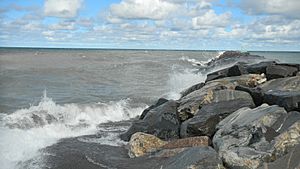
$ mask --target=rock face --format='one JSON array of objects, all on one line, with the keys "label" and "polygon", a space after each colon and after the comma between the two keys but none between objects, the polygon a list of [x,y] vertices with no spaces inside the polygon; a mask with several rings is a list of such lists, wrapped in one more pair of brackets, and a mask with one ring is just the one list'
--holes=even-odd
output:
[{"label": "rock face", "polygon": [[267,67],[271,66],[272,65],[276,64],[276,62],[274,61],[266,61],[262,62],[254,64],[247,65],[246,68],[247,72],[253,74],[262,74],[262,73],[266,74]]},{"label": "rock face", "polygon": [[254,108],[255,106],[252,100],[248,99],[247,100],[243,99],[236,99],[238,100],[233,100],[215,103],[210,103],[212,104],[205,105],[198,111],[194,117],[182,123],[180,132],[180,136],[183,137],[189,137],[194,136],[205,135],[211,137],[216,131],[215,126],[222,120],[232,113],[239,109],[243,107],[247,107]]},{"label": "rock face", "polygon": [[128,153],[131,158],[143,156],[154,151],[156,151],[160,148],[168,142],[166,142],[158,138],[153,135],[148,134],[140,132],[136,132],[138,133],[133,134],[129,142],[129,153]]},{"label": "rock face", "polygon": [[292,66],[282,65],[270,65],[272,66],[268,66],[266,70],[267,79],[269,80],[274,79],[288,77],[295,76],[298,71],[298,68]]},{"label": "rock face", "polygon": [[[263,164],[263,162],[268,162],[276,160],[287,153],[289,149],[300,143],[300,121],[292,123],[289,116],[283,108],[276,106],[269,106],[263,103],[263,105],[254,109],[246,108],[242,108],[230,115],[219,123],[217,127],[219,129],[214,136],[213,141],[214,146],[227,167],[231,168],[252,169],[257,168]],[[297,117],[297,113],[292,116]],[[284,125],[285,130],[281,129]]]},{"label": "rock face", "polygon": [[197,90],[184,97],[180,99],[180,104],[178,108],[179,114],[180,119],[184,121],[185,120],[189,118],[194,116],[199,109],[203,106],[208,104],[221,102],[226,101],[242,99],[240,100],[246,100],[250,102],[252,101],[252,97],[247,93],[245,92],[232,90],[228,89],[222,90],[218,90],[215,88],[223,86],[219,84],[218,84],[213,87],[207,89],[206,86],[205,86],[199,90]]},{"label": "rock face", "polygon": [[164,98],[160,98],[155,104],[150,106],[141,113],[143,114],[141,114],[139,119],[142,119],[140,120],[144,119],[144,118],[149,111],[167,102],[168,100]]},{"label": "rock face", "polygon": [[222,162],[215,150],[210,147],[205,146],[207,147],[196,147],[188,148],[176,155],[171,158],[168,159],[165,164],[161,165],[160,169],[161,168],[166,169],[225,169],[222,164]]},{"label": "rock face", "polygon": [[205,84],[206,83],[201,83],[194,85],[191,87],[181,92],[181,97],[183,97],[193,92],[202,88]]},{"label": "rock face", "polygon": [[260,88],[263,94],[263,98],[264,102],[272,105],[275,104],[286,108],[287,111],[295,110],[300,111],[300,77],[298,76],[294,76],[296,77],[291,77],[282,79],[278,79],[270,81],[260,86]]},{"label": "rock face", "polygon": [[238,76],[249,73],[247,72],[245,67],[243,63],[238,63],[234,65],[234,66],[217,71],[209,74],[207,76],[206,82],[222,78],[236,76]]},{"label": "rock face", "polygon": [[300,159],[299,161],[300,153],[300,144],[298,144],[298,145],[291,149],[289,153],[275,161],[276,162],[268,163],[264,163],[259,169],[294,169],[299,169],[300,167]]},{"label": "rock face", "polygon": [[209,137],[203,136],[200,136],[196,137],[192,137],[181,139],[171,141],[161,147],[164,149],[168,149],[181,148],[192,147],[205,146],[209,146],[211,143],[211,141]]},{"label": "rock face", "polygon": [[170,100],[169,101],[155,108],[150,110],[143,119],[144,120],[140,120],[133,122],[132,126],[124,133],[120,135],[121,139],[126,141],[130,141],[129,140],[131,136],[132,135],[137,132],[144,132],[150,134],[152,134],[164,140],[174,139],[175,138],[179,138],[180,123],[177,114],[177,110],[178,104],[176,101]]}]

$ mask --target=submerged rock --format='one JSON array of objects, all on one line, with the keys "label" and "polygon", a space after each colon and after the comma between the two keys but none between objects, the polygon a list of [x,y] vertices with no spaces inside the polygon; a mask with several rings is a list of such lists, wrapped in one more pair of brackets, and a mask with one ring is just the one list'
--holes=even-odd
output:
[{"label": "submerged rock", "polygon": [[177,114],[177,112],[178,102],[171,100],[169,100],[169,101],[155,108],[150,110],[146,115],[143,120],[139,120],[132,123],[131,127],[124,133],[120,135],[121,139],[127,141],[129,141],[130,138],[134,133],[139,132],[144,132],[150,134],[152,134],[164,140],[174,139],[175,138],[179,138],[179,134],[180,124]]},{"label": "submerged rock", "polygon": [[210,103],[212,104],[205,105],[196,113],[194,117],[182,123],[180,132],[180,136],[183,137],[187,137],[205,135],[211,137],[216,131],[215,127],[221,120],[225,118],[232,113],[239,109],[243,107],[247,107],[254,108],[255,106],[252,100],[248,99],[236,99],[238,100],[233,100],[215,103]]},{"label": "submerged rock", "polygon": [[151,152],[157,151],[160,148],[164,145],[168,143],[167,142],[160,139],[153,135],[148,134],[140,132],[136,132],[138,133],[133,134],[129,142],[129,153],[128,153],[131,158],[143,156]]},{"label": "submerged rock", "polygon": [[[252,169],[260,167],[265,162],[273,161],[288,153],[289,149],[300,143],[300,121],[297,121],[291,125],[291,121],[286,121],[289,117],[285,110],[283,108],[276,106],[269,106],[265,104],[254,109],[246,108],[242,108],[233,113],[219,123],[217,127],[219,129],[214,136],[213,141],[214,146],[225,164],[230,168]],[[280,130],[284,125],[286,130]]]}]

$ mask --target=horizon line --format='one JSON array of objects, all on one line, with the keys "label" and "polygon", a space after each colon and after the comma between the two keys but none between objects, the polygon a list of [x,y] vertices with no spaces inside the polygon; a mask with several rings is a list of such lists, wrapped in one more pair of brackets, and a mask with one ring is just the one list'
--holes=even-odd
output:
[{"label": "horizon line", "polygon": [[155,51],[233,51],[252,52],[293,52],[297,53],[300,52],[300,50],[247,50],[227,49],[175,49],[169,48],[171,49],[163,48],[110,48],[92,47],[51,47],[33,46],[0,46],[0,48],[10,48],[29,49],[59,49],[63,50],[64,49],[83,50],[143,50],[148,51],[146,50]]}]

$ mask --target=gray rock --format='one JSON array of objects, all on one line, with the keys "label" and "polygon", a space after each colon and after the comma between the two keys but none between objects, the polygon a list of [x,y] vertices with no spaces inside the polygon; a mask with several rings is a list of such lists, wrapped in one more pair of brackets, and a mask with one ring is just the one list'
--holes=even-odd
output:
[{"label": "gray rock", "polygon": [[201,83],[194,85],[185,90],[181,92],[181,97],[183,97],[193,92],[202,88],[205,84],[206,83]]},{"label": "gray rock", "polygon": [[170,100],[169,101],[155,108],[150,110],[146,115],[143,120],[139,120],[132,123],[131,127],[124,133],[120,135],[121,140],[129,141],[129,140],[131,136],[132,135],[137,132],[142,132],[154,135],[160,138],[160,139],[167,140],[177,138],[179,138],[180,123],[177,114],[177,108],[178,104],[176,101]]},{"label": "gray rock", "polygon": [[296,77],[283,78],[270,81],[260,86],[261,91],[263,94],[263,102],[268,104],[273,105],[275,104],[283,107],[288,111],[297,110],[295,111],[300,111],[300,76],[294,76]]},{"label": "gray rock", "polygon": [[210,147],[206,146],[202,147],[197,147],[187,148],[175,156],[172,157],[167,160],[160,168],[167,169],[225,169],[222,164],[222,162],[215,150]]},{"label": "gray rock", "polygon": [[141,113],[143,114],[141,114],[139,119],[144,119],[144,118],[149,111],[163,104],[168,101],[168,100],[164,98],[160,98],[155,104],[150,106]]},{"label": "gray rock", "polygon": [[274,61],[267,61],[258,63],[254,64],[251,64],[246,66],[246,69],[248,73],[257,74],[262,74],[262,73],[266,74],[266,71],[267,67],[268,67],[275,64],[277,63]]},{"label": "gray rock", "polygon": [[[297,144],[300,143],[300,121],[291,121],[292,117],[298,117],[299,113],[294,113],[290,118],[285,109],[277,106],[269,106],[263,103],[263,105],[254,109],[246,108],[242,108],[233,113],[220,122],[217,126],[218,130],[214,136],[213,140],[213,144],[226,166],[230,168],[252,169],[260,167],[265,162],[273,161],[281,157]],[[281,127],[285,126],[284,129]]]},{"label": "gray rock", "polygon": [[213,103],[206,105],[205,105],[196,113],[194,117],[182,123],[180,132],[180,136],[183,137],[187,137],[205,135],[210,137],[214,134],[216,130],[215,128],[218,123],[232,113],[239,109],[243,107],[247,107],[254,108],[255,106],[252,100],[248,99],[247,100],[241,99],[236,99],[238,100],[233,100],[221,102]]},{"label": "gray rock", "polygon": [[178,108],[179,114],[179,118],[183,121],[194,116],[197,111],[203,106],[207,104],[233,100],[242,99],[247,100],[251,102],[252,101],[252,97],[247,93],[242,91],[237,91],[228,89],[222,90],[217,90],[225,86],[220,83],[214,83],[214,85],[209,85],[205,86],[199,90],[197,90],[184,97],[180,99],[180,104]]},{"label": "gray rock", "polygon": [[238,63],[228,68],[223,69],[209,74],[207,76],[206,82],[222,78],[226,77],[239,76],[243,74],[247,74],[249,72],[247,72],[245,67],[243,63]]},{"label": "gray rock", "polygon": [[280,78],[295,76],[298,71],[298,68],[292,66],[282,65],[272,65],[268,67],[267,67],[266,71],[266,75],[268,80]]},{"label": "gray rock", "polygon": [[265,163],[258,169],[299,169],[300,167],[300,159],[299,161],[300,153],[300,144],[298,144],[298,145],[291,149],[289,153],[275,161],[271,163]]}]

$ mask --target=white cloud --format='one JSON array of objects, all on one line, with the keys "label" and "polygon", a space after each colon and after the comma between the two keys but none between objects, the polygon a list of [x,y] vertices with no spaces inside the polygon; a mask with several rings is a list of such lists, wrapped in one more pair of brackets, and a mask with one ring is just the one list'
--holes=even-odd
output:
[{"label": "white cloud", "polygon": [[118,4],[115,4],[111,5],[110,10],[111,14],[116,17],[124,19],[150,19],[159,20],[164,19],[177,10],[179,10],[179,6],[178,4],[167,1],[159,0],[124,0]]},{"label": "white cloud", "polygon": [[216,14],[214,10],[208,10],[205,14],[192,18],[192,25],[194,29],[199,29],[215,27],[226,27],[229,23],[231,18],[231,14],[229,13],[225,13],[218,15]]},{"label": "white cloud", "polygon": [[49,29],[54,30],[75,30],[75,25],[74,21],[63,21],[65,22],[54,23],[56,24],[49,25]]},{"label": "white cloud", "polygon": [[243,0],[245,1],[241,1],[241,8],[249,14],[274,14],[281,15],[294,18],[300,18],[300,1],[298,0]]},{"label": "white cloud", "polygon": [[76,16],[78,12],[78,11],[81,7],[82,3],[82,0],[45,0],[44,9],[44,13],[46,16],[50,16],[66,18],[71,18]]}]

